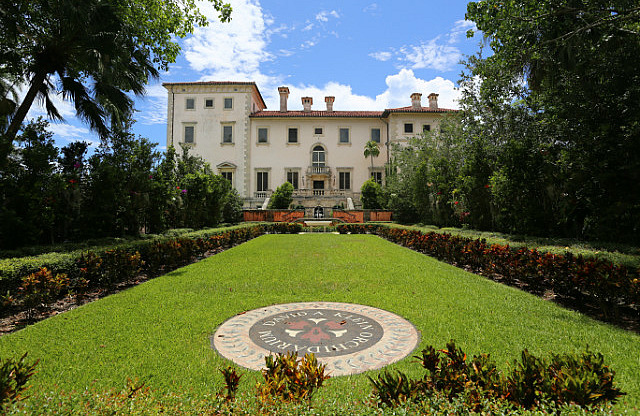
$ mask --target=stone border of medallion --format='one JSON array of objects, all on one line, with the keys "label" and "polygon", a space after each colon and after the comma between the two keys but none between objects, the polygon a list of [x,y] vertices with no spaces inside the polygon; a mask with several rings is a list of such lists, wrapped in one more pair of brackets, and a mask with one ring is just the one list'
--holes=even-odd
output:
[{"label": "stone border of medallion", "polygon": [[[420,338],[416,327],[405,319],[388,311],[364,305],[333,302],[303,302],[299,303],[278,304],[241,313],[223,322],[211,337],[211,346],[224,357],[243,367],[254,370],[264,369],[264,357],[274,353],[255,343],[249,336],[250,328],[258,322],[270,316],[309,309],[328,309],[362,315],[379,323],[383,330],[383,334],[379,341],[366,348],[350,354],[344,354],[333,357],[319,357],[318,361],[326,365],[326,372],[332,376],[350,375],[381,368],[405,358],[417,348]],[[304,351],[300,351],[300,355],[304,355]]]}]

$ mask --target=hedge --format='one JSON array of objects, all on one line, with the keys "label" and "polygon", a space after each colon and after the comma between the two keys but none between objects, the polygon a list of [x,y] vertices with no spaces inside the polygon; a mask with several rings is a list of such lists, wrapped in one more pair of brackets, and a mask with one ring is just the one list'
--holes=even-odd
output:
[{"label": "hedge", "polygon": [[614,264],[610,261],[591,257],[575,256],[571,253],[559,254],[546,253],[524,247],[513,248],[508,245],[488,245],[484,239],[474,239],[443,233],[430,232],[424,233],[420,231],[403,229],[384,224],[350,224],[337,226],[340,233],[372,233],[395,243],[428,255],[448,263],[539,295],[551,290],[557,296],[575,299],[582,303],[587,302],[591,303],[607,316],[617,313],[621,307],[639,308],[640,302],[640,270]]},{"label": "hedge", "polygon": [[[234,246],[266,233],[299,233],[303,227],[299,224],[271,223],[267,224],[255,224],[188,232],[176,237],[165,237],[135,241],[97,250],[78,250],[67,253],[52,253],[31,257],[7,259],[0,261],[0,295],[12,301],[8,302],[15,307],[20,307],[27,295],[24,281],[42,280],[63,275],[68,283],[67,291],[82,289],[87,286],[98,287],[108,287],[128,280],[142,273],[151,278],[183,266],[208,253],[215,253]],[[61,291],[60,296],[66,295],[66,291]],[[8,306],[0,302],[0,307]]]}]

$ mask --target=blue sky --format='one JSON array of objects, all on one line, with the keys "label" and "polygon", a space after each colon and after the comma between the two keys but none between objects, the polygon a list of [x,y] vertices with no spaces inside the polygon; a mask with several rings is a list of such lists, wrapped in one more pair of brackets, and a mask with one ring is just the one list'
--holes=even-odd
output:
[{"label": "blue sky", "polygon": [[[161,82],[216,81],[255,81],[270,110],[279,108],[277,86],[288,86],[291,90],[289,109],[301,108],[300,96],[314,96],[314,106],[324,106],[324,95],[336,96],[334,110],[376,110],[410,105],[410,93],[421,92],[425,100],[428,93],[438,93],[440,107],[456,108],[457,82],[463,68],[458,61],[477,52],[481,36],[466,39],[466,31],[473,28],[473,24],[464,20],[467,1],[359,1],[230,0],[233,10],[231,23],[218,23],[216,11],[206,2],[200,3],[200,10],[210,18],[210,26],[196,29],[193,35],[179,41],[184,51],[159,81],[148,86],[146,97],[136,100],[134,133],[147,137],[164,149],[166,134],[166,90],[161,86]],[[96,142],[96,137],[75,117],[72,104],[59,102],[65,121],[51,125],[59,147],[77,139]],[[33,108],[30,115],[43,114],[41,109]]]}]

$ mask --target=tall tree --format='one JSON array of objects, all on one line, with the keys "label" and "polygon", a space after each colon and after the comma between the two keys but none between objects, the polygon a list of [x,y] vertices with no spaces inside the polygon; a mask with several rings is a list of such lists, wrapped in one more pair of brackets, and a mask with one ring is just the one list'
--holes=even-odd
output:
[{"label": "tall tree", "polygon": [[[539,188],[529,195],[534,203],[542,203],[541,209],[546,220],[553,218],[556,224],[546,224],[547,228],[556,226],[584,237],[636,239],[640,229],[640,136],[640,8],[634,0],[596,0],[587,2],[567,0],[541,2],[533,0],[517,1],[487,0],[468,4],[467,18],[473,21],[489,40],[493,54],[487,58],[471,57],[471,76],[481,80],[482,84],[479,90],[480,104],[493,112],[489,115],[496,123],[482,125],[483,134],[487,136],[507,125],[518,130],[520,137],[510,141],[505,135],[500,145],[508,144],[503,149],[515,156],[520,147],[520,157],[511,160],[518,166],[524,166],[518,159],[524,158],[538,167],[533,172]],[[520,185],[511,180],[513,172],[505,165],[506,173],[499,181],[503,190],[511,189],[509,200],[522,195]],[[521,117],[527,124],[515,123],[512,116]],[[531,184],[524,175],[516,181]]]},{"label": "tall tree", "polygon": [[380,152],[379,148],[377,143],[371,140],[372,141],[368,141],[365,145],[364,152],[364,156],[365,158],[370,157],[371,161],[371,168],[373,172],[373,160],[374,158],[379,156]]},{"label": "tall tree", "polygon": [[[78,115],[103,137],[109,133],[109,122],[117,126],[129,118],[133,103],[126,93],[143,94],[145,85],[149,79],[157,76],[159,69],[166,69],[177,56],[179,48],[172,36],[183,36],[191,31],[195,24],[206,24],[206,18],[197,11],[194,0],[136,0],[132,1],[116,0],[34,0],[27,2],[13,2],[0,6],[0,26],[6,34],[0,41],[2,77],[22,77],[28,85],[27,94],[16,110],[6,131],[5,140],[12,141],[36,97],[44,102],[49,116],[55,119],[61,117],[50,96],[54,91],[61,91],[64,97],[73,100]],[[231,8],[219,0],[211,0],[220,14],[221,22],[229,19]]]}]

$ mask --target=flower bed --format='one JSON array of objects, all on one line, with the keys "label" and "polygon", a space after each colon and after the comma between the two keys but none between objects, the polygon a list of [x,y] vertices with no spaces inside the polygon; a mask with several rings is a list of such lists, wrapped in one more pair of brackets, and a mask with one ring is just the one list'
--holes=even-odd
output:
[{"label": "flower bed", "polygon": [[214,254],[266,233],[299,233],[303,227],[299,224],[271,223],[200,231],[184,234],[178,237],[168,237],[151,240],[142,240],[98,251],[91,251],[45,255],[40,258],[13,259],[4,270],[0,269],[0,283],[1,293],[0,304],[2,315],[11,312],[42,307],[64,296],[71,291],[78,291],[87,288],[108,288],[131,279],[141,273],[145,274],[147,278],[152,278],[188,264],[208,254]]},{"label": "flower bed", "polygon": [[640,303],[640,270],[634,270],[624,266],[616,265],[606,260],[576,256],[568,252],[562,255],[542,252],[524,247],[513,248],[508,245],[488,245],[484,239],[473,239],[449,234],[432,232],[426,233],[398,228],[382,224],[349,224],[337,226],[340,233],[369,233],[376,234],[390,241],[454,265],[507,284],[517,286],[532,293],[540,295],[551,290],[554,295],[572,298],[580,302],[589,302],[595,305],[606,318],[615,315],[621,307],[639,308]]}]

